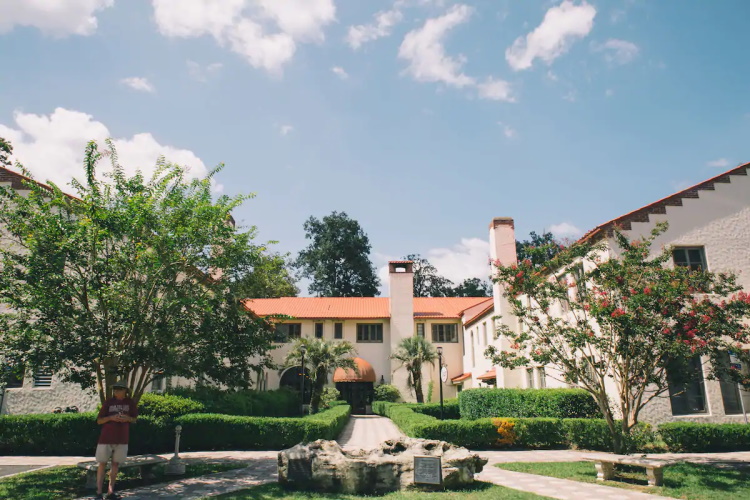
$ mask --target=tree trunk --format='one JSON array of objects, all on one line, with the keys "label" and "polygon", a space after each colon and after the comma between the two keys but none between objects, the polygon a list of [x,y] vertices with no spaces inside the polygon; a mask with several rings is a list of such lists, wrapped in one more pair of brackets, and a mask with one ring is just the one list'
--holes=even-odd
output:
[{"label": "tree trunk", "polygon": [[416,371],[412,373],[412,378],[414,386],[415,394],[418,403],[424,403],[424,399],[423,395],[421,377],[421,371]]},{"label": "tree trunk", "polygon": [[327,373],[323,370],[319,370],[316,374],[315,383],[313,384],[313,388],[310,405],[311,407],[311,413],[317,413],[320,405],[322,393],[326,382],[326,377]]}]

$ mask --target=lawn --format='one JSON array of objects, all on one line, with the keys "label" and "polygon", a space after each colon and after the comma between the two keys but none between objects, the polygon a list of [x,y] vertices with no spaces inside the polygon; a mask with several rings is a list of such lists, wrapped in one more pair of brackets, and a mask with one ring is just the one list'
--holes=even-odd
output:
[{"label": "lawn", "polygon": [[560,462],[538,463],[517,462],[497,464],[501,469],[600,484],[688,500],[703,500],[750,499],[750,467],[739,468],[723,467],[685,463],[675,464],[664,469],[664,487],[648,487],[645,469],[625,467],[621,470],[617,470],[616,481],[597,481],[595,467],[592,462]]},{"label": "lawn", "polygon": [[242,500],[357,500],[368,498],[376,498],[384,500],[543,500],[549,498],[482,482],[478,482],[472,488],[468,489],[444,492],[424,492],[418,491],[396,492],[378,496],[367,496],[302,492],[286,489],[276,483],[272,483],[211,498]]},{"label": "lawn", "polygon": [[[74,466],[48,468],[35,472],[24,473],[5,479],[0,479],[0,498],[7,498],[29,500],[70,499],[94,494],[95,490],[89,490],[85,488],[85,471]],[[187,463],[185,476],[165,476],[163,464],[154,468],[156,479],[147,484],[166,483],[181,479],[230,470],[247,466],[246,462],[214,462],[210,463]],[[129,468],[124,472],[119,472],[116,487],[117,491],[144,486],[136,468]]]}]

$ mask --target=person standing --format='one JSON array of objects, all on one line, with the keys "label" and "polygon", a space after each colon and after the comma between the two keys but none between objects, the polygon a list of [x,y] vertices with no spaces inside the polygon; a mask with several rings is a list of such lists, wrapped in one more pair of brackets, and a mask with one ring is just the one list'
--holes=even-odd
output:
[{"label": "person standing", "polygon": [[113,384],[114,397],[105,401],[98,414],[97,424],[102,425],[101,433],[97,444],[95,456],[98,463],[97,476],[97,499],[103,499],[103,484],[107,462],[111,461],[110,476],[107,499],[116,500],[120,498],[114,491],[116,478],[118,472],[119,464],[125,461],[127,454],[129,438],[129,424],[135,422],[138,414],[137,405],[128,395],[128,388],[126,383],[121,380]]}]

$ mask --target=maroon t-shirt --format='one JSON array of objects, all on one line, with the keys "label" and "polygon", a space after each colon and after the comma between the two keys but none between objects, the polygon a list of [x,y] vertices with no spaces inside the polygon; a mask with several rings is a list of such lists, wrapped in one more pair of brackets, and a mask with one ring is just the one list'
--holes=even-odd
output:
[{"label": "maroon t-shirt", "polygon": [[[129,422],[122,422],[110,421],[104,424],[97,444],[128,444],[129,438]],[[119,400],[113,397],[104,402],[98,414],[98,418],[109,416],[113,416],[121,413],[135,418],[138,414],[137,405],[132,399],[126,398]]]}]

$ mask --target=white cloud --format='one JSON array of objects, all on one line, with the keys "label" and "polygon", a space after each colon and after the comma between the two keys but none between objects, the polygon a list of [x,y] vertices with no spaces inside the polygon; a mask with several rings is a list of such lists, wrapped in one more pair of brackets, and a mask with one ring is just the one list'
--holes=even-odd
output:
[{"label": "white cloud", "polygon": [[364,44],[390,35],[394,26],[403,20],[403,14],[397,5],[392,9],[385,11],[378,12],[371,23],[362,25],[350,26],[346,37],[346,41],[352,49],[357,50]]},{"label": "white cloud", "polygon": [[517,71],[527,69],[532,66],[534,59],[538,58],[549,64],[567,51],[575,40],[587,36],[593,27],[593,21],[596,14],[596,9],[585,1],[576,6],[572,1],[566,0],[559,5],[551,8],[547,11],[541,24],[531,32],[516,39],[512,45],[505,52],[506,59],[512,69]]},{"label": "white cloud", "polygon": [[[83,180],[84,172],[82,167],[85,147],[88,141],[97,140],[101,151],[105,150],[104,140],[112,135],[105,125],[86,113],[57,107],[51,115],[37,115],[17,112],[14,116],[15,126],[0,125],[0,135],[11,141],[14,148],[14,159],[19,161],[33,173],[36,179],[43,182],[49,180],[56,183],[65,190],[70,191],[69,183],[72,178]],[[191,151],[161,144],[149,133],[138,133],[129,138],[114,139],[120,163],[128,174],[133,175],[138,168],[147,176],[153,174],[157,158],[162,154],[167,160],[190,168],[188,175],[192,177],[203,177],[209,172],[203,161]],[[99,165],[102,172],[108,170],[110,165],[105,157]],[[215,190],[221,190],[221,185],[215,185]]]},{"label": "white cloud", "polygon": [[188,72],[191,78],[200,82],[207,82],[209,78],[217,74],[224,65],[221,63],[211,63],[204,66],[192,60],[187,61]]},{"label": "white cloud", "polygon": [[546,74],[546,78],[554,82],[558,81],[559,78],[556,73],[554,73],[551,69],[549,70],[548,70]]},{"label": "white cloud", "polygon": [[564,94],[562,98],[567,101],[570,102],[575,102],[577,97],[575,90],[570,90],[565,94]]},{"label": "white cloud", "polygon": [[251,66],[276,74],[280,73],[284,65],[292,59],[296,51],[297,43],[321,43],[324,39],[324,28],[335,20],[335,5],[333,0],[192,0],[188,2],[181,0],[153,0],[154,15],[159,31],[167,37],[196,37],[210,35],[221,45],[244,57]]},{"label": "white cloud", "polygon": [[729,160],[725,158],[720,158],[715,160],[707,162],[707,166],[718,168],[724,168],[729,166],[730,164]]},{"label": "white cloud", "polygon": [[283,125],[279,126],[279,131],[282,136],[286,136],[294,130],[294,127],[290,125]]},{"label": "white cloud", "polygon": [[511,139],[515,138],[517,135],[517,131],[510,126],[502,122],[498,122],[498,125],[500,125],[506,138]]},{"label": "white cloud", "polygon": [[84,36],[93,34],[97,28],[96,12],[113,6],[115,0],[2,0],[0,4],[0,33],[8,32],[16,26],[26,26],[35,27],[45,34],[58,37],[62,37],[75,34]]},{"label": "white cloud", "polygon": [[549,227],[549,231],[557,238],[563,239],[568,238],[577,238],[584,234],[582,230],[570,223],[566,222],[561,222],[563,223],[555,224]]},{"label": "white cloud", "polygon": [[120,84],[121,83],[135,90],[139,91],[152,93],[155,92],[154,86],[149,82],[147,78],[143,77],[128,77],[120,80]]},{"label": "white cloud", "polygon": [[491,77],[483,83],[478,83],[477,86],[479,97],[484,99],[504,101],[509,102],[515,102],[515,99],[511,91],[511,86],[509,82]]},{"label": "white cloud", "polygon": [[617,39],[608,39],[604,44],[592,44],[592,50],[596,52],[603,52],[605,60],[610,64],[617,65],[623,65],[628,63],[637,57],[639,50],[637,45],[629,41]]},{"label": "white cloud", "polygon": [[343,80],[347,79],[349,78],[349,74],[341,67],[336,66],[331,68],[331,71]]},{"label": "white cloud", "polygon": [[405,72],[411,75],[416,81],[425,82],[439,82],[457,88],[475,85],[474,79],[462,73],[461,69],[466,59],[462,56],[456,58],[446,55],[443,41],[448,32],[455,27],[467,21],[471,15],[472,9],[466,5],[461,4],[453,6],[444,16],[428,19],[422,27],[409,32],[405,37],[400,47],[398,57],[407,61],[409,65]]}]

